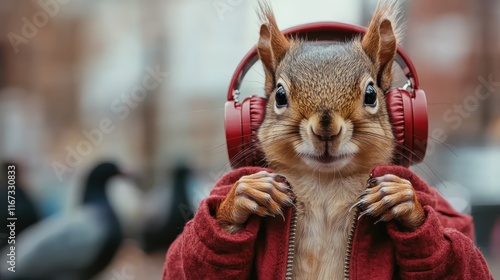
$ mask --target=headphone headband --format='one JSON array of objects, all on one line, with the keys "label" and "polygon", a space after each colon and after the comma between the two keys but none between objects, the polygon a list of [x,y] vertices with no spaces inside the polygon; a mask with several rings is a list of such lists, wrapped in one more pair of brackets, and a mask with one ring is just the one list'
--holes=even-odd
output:
[{"label": "headphone headband", "polygon": [[[366,28],[361,26],[334,22],[320,22],[316,23],[306,24],[290,28],[283,31],[283,34],[288,37],[306,38],[309,40],[332,41],[330,40],[340,41],[352,38],[357,35],[361,35],[366,32]],[[242,80],[248,71],[259,59],[256,47],[253,47],[245,56],[236,69],[232,77],[228,91],[227,98],[228,101],[234,101],[235,90],[239,90]],[[396,62],[403,70],[410,82],[414,93],[419,87],[419,80],[414,66],[405,51],[398,45],[397,51]]]}]

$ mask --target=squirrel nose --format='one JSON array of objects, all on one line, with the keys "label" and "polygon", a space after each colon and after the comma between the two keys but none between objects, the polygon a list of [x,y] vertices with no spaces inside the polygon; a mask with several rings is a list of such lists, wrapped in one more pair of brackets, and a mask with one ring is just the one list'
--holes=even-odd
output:
[{"label": "squirrel nose", "polygon": [[339,128],[338,131],[334,132],[330,130],[325,130],[319,133],[315,132],[312,126],[311,128],[311,132],[315,137],[321,141],[331,141],[337,137],[341,133],[342,129],[342,127]]}]

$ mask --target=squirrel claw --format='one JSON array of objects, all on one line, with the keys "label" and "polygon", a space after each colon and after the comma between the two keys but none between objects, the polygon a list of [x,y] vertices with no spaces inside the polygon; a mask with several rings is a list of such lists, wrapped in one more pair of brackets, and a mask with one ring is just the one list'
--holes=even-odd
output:
[{"label": "squirrel claw", "polygon": [[378,181],[377,178],[372,178],[368,180],[368,185],[371,187],[373,187],[376,182]]},{"label": "squirrel claw", "polygon": [[359,200],[359,201],[355,203],[355,204],[350,207],[349,212],[353,211],[351,210],[362,205],[366,203],[366,201],[364,200]]},{"label": "squirrel claw", "polygon": [[290,185],[290,184],[286,177],[280,174],[275,174],[275,181],[282,183],[284,183],[288,185],[289,187]]},{"label": "squirrel claw", "polygon": [[369,214],[370,211],[368,210],[363,211],[358,217],[357,220],[359,221],[361,218],[362,217],[367,214]]},{"label": "squirrel claw", "polygon": [[375,225],[380,222],[385,221],[385,220],[382,216],[381,218],[377,220],[374,224]]},{"label": "squirrel claw", "polygon": [[280,208],[278,214],[279,215],[283,218],[283,221],[285,221],[285,218],[282,210]]},{"label": "squirrel claw", "polygon": [[272,218],[276,217],[276,215],[268,211],[266,211],[265,215],[267,216],[274,217]]},{"label": "squirrel claw", "polygon": [[361,199],[361,198],[369,193],[369,190],[365,190],[364,192],[359,195],[358,200]]},{"label": "squirrel claw", "polygon": [[373,174],[370,174],[368,180],[367,178],[367,183],[369,183],[371,179],[372,181],[373,177]]}]

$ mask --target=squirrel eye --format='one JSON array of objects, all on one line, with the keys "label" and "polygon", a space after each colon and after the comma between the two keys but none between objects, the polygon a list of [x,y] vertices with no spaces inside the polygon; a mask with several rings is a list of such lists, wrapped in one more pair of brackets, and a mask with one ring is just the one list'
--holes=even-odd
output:
[{"label": "squirrel eye", "polygon": [[372,83],[370,83],[367,87],[365,91],[364,101],[364,105],[366,106],[375,107],[377,104],[377,94],[375,89]]},{"label": "squirrel eye", "polygon": [[278,108],[282,107],[287,106],[288,103],[285,89],[284,88],[281,84],[278,84],[275,95],[276,105]]}]

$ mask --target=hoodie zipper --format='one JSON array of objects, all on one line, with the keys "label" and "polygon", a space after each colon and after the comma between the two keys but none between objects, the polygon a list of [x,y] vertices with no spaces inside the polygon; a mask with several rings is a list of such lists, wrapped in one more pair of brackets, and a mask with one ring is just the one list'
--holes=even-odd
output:
[{"label": "hoodie zipper", "polygon": [[[297,224],[297,212],[296,208],[292,208],[291,226],[290,228],[288,249],[287,264],[286,269],[285,280],[292,280],[295,243],[296,230]],[[352,219],[351,226],[349,231],[347,248],[345,257],[344,262],[344,280],[349,280],[350,274],[350,260],[353,241],[356,226],[359,213],[358,208],[355,208],[355,213]]]},{"label": "hoodie zipper", "polygon": [[353,241],[356,226],[359,212],[358,208],[356,206],[354,216],[352,220],[351,226],[348,237],[348,241],[345,259],[344,260],[344,280],[349,280],[350,274],[350,260]]},{"label": "hoodie zipper", "polygon": [[286,269],[285,280],[292,280],[293,267],[294,255],[295,245],[295,241],[297,222],[297,211],[295,207],[293,207],[292,210],[291,224],[289,236],[288,252]]}]

